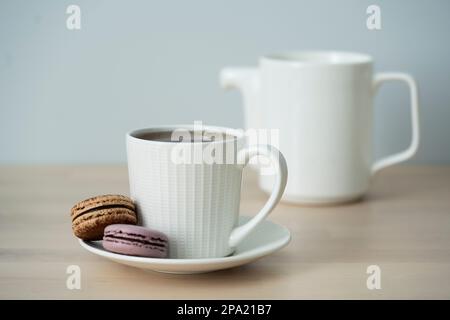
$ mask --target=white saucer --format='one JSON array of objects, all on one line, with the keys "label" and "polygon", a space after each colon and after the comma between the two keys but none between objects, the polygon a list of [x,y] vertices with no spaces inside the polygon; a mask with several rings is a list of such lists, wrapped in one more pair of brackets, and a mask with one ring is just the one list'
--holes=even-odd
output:
[{"label": "white saucer", "polygon": [[[288,244],[291,238],[289,230],[282,226],[266,220],[261,223],[236,249],[233,255],[227,257],[217,258],[191,259],[165,259],[138,257],[118,254],[104,250],[100,241],[91,242],[79,240],[81,246],[87,250],[95,254],[112,260],[119,263],[139,268],[166,273],[174,273],[187,274],[208,272],[240,266],[249,263],[279,250]],[[240,218],[240,225],[251,219],[244,216]]]}]

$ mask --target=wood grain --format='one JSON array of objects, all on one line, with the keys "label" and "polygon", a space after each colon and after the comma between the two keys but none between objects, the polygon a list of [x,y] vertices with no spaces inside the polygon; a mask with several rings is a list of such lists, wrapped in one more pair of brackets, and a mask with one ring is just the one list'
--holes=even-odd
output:
[{"label": "wood grain", "polygon": [[[403,166],[385,170],[375,177],[370,193],[362,202],[332,207],[306,207],[282,204],[277,207],[270,219],[291,229],[293,239],[289,246],[272,255],[240,268],[199,275],[171,275],[148,272],[117,264],[85,252],[72,235],[69,216],[72,205],[80,200],[97,194],[114,193],[128,194],[127,172],[125,166],[55,166],[48,167],[0,166],[0,298],[60,298],[75,299],[105,298],[194,299],[237,298],[285,299],[318,298],[361,299],[394,298],[450,298],[450,167]],[[255,173],[245,172],[241,211],[248,214],[256,212],[267,198],[257,187]],[[80,265],[82,272],[82,290],[67,290],[66,285],[66,267],[72,264]],[[381,290],[368,290],[366,286],[366,267],[372,264],[380,265],[382,271]]]}]

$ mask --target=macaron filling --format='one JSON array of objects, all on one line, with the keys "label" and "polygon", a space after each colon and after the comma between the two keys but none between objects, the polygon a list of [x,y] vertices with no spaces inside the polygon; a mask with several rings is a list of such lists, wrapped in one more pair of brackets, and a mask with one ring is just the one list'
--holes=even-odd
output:
[{"label": "macaron filling", "polygon": [[[136,242],[143,245],[148,245],[154,247],[166,248],[165,247],[165,243],[158,242],[154,242],[143,239],[127,238],[127,234],[123,235],[125,236],[105,235],[104,237],[104,241],[113,241],[117,240],[117,242],[124,241],[136,243]],[[159,241],[163,241],[162,239],[158,239]]]},{"label": "macaron filling", "polygon": [[105,205],[88,209],[88,210],[80,212],[72,217],[72,221],[73,221],[82,216],[93,212],[107,209],[127,209],[133,211],[134,209],[130,206],[125,205],[121,204],[108,204],[110,205]]}]

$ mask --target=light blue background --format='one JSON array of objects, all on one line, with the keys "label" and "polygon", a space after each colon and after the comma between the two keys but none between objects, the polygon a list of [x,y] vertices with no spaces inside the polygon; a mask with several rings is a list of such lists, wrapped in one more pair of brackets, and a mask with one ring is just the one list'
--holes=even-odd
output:
[{"label": "light blue background", "polygon": [[[197,1],[2,1],[0,5],[0,163],[117,163],[126,161],[124,135],[129,129],[161,124],[186,123],[201,120],[208,124],[236,127],[243,126],[242,100],[237,92],[223,92],[218,85],[218,71],[225,65],[255,65],[260,54],[297,49],[333,49],[365,52],[375,56],[377,71],[407,71],[415,77],[420,85],[422,137],[420,151],[412,162],[436,164],[450,163],[450,18],[450,1],[360,1],[256,1]],[[410,137],[408,94],[406,87],[400,84],[390,84],[383,87],[376,101],[375,150],[378,157],[407,147]],[[369,31],[366,27],[366,7],[371,4],[379,4],[382,11],[382,31]],[[66,9],[69,4],[79,4],[82,12],[82,29],[77,31],[66,30]]]}]

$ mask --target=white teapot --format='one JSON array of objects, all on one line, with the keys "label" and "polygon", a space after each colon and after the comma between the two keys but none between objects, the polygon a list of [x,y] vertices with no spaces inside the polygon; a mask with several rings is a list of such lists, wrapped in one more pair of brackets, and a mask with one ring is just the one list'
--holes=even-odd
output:
[{"label": "white teapot", "polygon": [[[416,153],[419,143],[418,89],[415,81],[410,75],[402,73],[384,73],[373,75],[373,60],[369,55],[357,53],[329,51],[306,51],[270,55],[262,57],[257,68],[224,68],[221,72],[221,85],[226,88],[237,88],[242,92],[245,106],[245,121],[247,128],[279,130],[279,148],[286,157],[289,170],[289,177],[283,200],[296,203],[321,204],[346,202],[361,198],[368,190],[371,176],[380,169],[409,159]],[[373,103],[376,90],[383,82],[392,80],[401,81],[409,85],[411,101],[412,139],[409,147],[405,150],[372,163],[373,146],[372,137]],[[260,179],[260,185],[263,190],[271,191],[272,177],[263,175]]]}]

